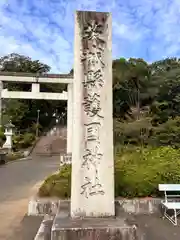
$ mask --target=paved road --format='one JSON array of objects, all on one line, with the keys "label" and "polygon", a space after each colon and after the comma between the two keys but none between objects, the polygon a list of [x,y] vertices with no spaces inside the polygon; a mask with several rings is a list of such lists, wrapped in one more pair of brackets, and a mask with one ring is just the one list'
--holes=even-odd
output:
[{"label": "paved road", "polygon": [[[0,240],[16,240],[17,238],[16,233],[22,226],[23,221],[27,222],[24,216],[27,211],[27,207],[29,198],[34,194],[39,184],[45,177],[59,169],[59,161],[58,156],[53,158],[45,157],[38,157],[28,160],[24,160],[11,163],[4,165],[0,167],[0,217],[1,221],[0,226]],[[17,240],[21,240],[19,236]]]},{"label": "paved road", "polygon": [[160,213],[156,215],[154,214],[146,215],[142,215],[134,216],[134,222],[138,227],[139,230],[140,228],[140,233],[144,235],[142,239],[147,240],[171,240],[169,239],[175,240],[179,240],[180,238],[180,223],[178,223],[178,226],[174,226],[169,220],[165,219],[163,221],[162,217],[162,213],[161,215]]}]

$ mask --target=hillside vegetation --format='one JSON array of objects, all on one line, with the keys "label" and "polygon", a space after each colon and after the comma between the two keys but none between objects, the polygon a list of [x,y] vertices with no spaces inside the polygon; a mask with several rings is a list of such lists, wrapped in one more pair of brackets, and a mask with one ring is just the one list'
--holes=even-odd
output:
[{"label": "hillside vegetation", "polygon": [[[114,129],[115,168],[115,195],[125,197],[150,197],[159,196],[158,183],[180,183],[180,152],[179,148],[180,144],[180,60],[176,58],[166,59],[149,64],[142,59],[132,59],[127,60],[122,58],[113,61],[113,107]],[[66,198],[70,197],[71,171],[71,166],[64,166],[59,173],[51,176],[46,179],[39,191],[40,196],[57,196],[61,198]]]}]

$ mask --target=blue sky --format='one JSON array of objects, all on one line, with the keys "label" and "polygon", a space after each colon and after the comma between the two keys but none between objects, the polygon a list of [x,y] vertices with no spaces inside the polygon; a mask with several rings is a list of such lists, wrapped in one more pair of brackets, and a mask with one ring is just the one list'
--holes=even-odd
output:
[{"label": "blue sky", "polygon": [[51,72],[58,73],[68,73],[73,66],[73,51],[74,29],[74,14],[75,10],[85,10],[108,11],[112,12],[113,22],[113,58],[118,58],[123,57],[127,58],[132,57],[140,57],[150,62],[172,56],[180,56],[180,0],[0,0],[0,57],[13,52],[25,55],[30,57],[34,60],[37,59],[51,66]]}]

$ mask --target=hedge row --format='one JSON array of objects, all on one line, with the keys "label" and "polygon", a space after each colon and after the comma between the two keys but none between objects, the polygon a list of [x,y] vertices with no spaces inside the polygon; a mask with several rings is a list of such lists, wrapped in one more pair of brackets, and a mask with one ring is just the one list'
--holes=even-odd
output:
[{"label": "hedge row", "polygon": [[[180,150],[169,147],[161,147],[154,149],[139,149],[127,150],[124,152],[116,155],[115,160],[115,195],[125,197],[142,197],[153,196],[151,197],[159,196],[158,185],[160,183],[180,183]],[[47,178],[39,190],[39,196],[56,196],[60,198],[70,198],[71,178],[71,165],[67,165],[62,167],[60,172]]]}]

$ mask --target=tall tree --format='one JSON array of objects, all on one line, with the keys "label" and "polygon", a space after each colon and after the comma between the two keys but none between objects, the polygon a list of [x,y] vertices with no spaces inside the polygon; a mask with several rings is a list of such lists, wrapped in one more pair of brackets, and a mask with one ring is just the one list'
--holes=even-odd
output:
[{"label": "tall tree", "polygon": [[13,53],[6,56],[1,57],[0,60],[0,69],[1,71],[12,72],[18,72],[37,73],[46,73],[50,71],[50,67],[47,65],[43,63],[42,63],[38,60],[33,60],[29,57],[23,55],[15,54],[17,53]]},{"label": "tall tree", "polygon": [[139,59],[131,58],[128,60],[121,58],[121,59],[113,61],[113,83],[114,83],[113,87],[114,91],[114,111],[115,115],[123,116],[128,115],[126,114],[133,116],[134,114],[136,119],[139,119],[140,115],[140,109],[142,105],[146,105],[150,101],[151,93],[147,91],[150,84],[150,71],[149,66],[143,59]]},{"label": "tall tree", "polygon": [[150,77],[156,82],[158,91],[154,99],[151,109],[152,114],[155,121],[161,123],[166,121],[170,118],[173,117],[173,118],[180,115],[180,93],[179,95],[180,89],[180,59],[176,58],[168,58],[163,60],[152,63],[150,67],[151,67],[152,76]]}]

